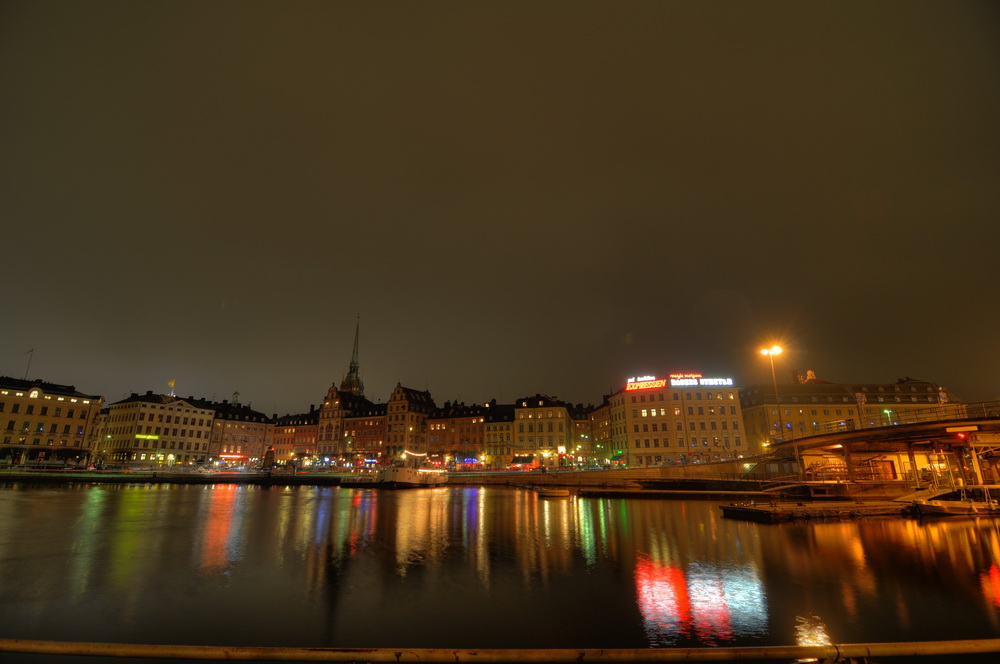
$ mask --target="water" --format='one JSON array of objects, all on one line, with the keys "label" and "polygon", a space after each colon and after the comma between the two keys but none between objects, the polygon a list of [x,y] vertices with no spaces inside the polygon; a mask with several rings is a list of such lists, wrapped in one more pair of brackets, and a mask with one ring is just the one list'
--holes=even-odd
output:
[{"label": "water", "polygon": [[0,638],[206,645],[318,647],[601,648],[747,646],[1000,638],[1000,521],[984,518],[922,523],[902,518],[764,525],[724,519],[715,502],[612,498],[540,499],[531,491],[509,488],[449,487],[403,491],[340,488],[166,485],[43,487],[7,485],[0,490]]}]

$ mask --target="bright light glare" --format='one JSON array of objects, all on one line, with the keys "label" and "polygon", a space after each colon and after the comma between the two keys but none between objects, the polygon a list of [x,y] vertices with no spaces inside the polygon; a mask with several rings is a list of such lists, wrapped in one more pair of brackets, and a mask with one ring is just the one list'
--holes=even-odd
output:
[{"label": "bright light glare", "polygon": [[780,346],[775,345],[770,348],[761,349],[761,355],[771,355],[773,356],[781,354],[783,350]]}]

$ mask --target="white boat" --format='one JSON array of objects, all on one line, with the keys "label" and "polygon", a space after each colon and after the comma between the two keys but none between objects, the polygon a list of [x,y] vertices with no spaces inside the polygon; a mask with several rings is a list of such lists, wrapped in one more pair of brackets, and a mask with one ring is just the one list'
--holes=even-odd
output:
[{"label": "white boat", "polygon": [[915,500],[912,504],[913,508],[919,515],[928,516],[977,516],[1000,515],[1000,503],[995,496],[1000,497],[1000,486],[994,485],[971,485],[966,487],[952,490],[929,497]]},{"label": "white boat", "polygon": [[390,466],[379,468],[365,468],[341,478],[341,485],[351,487],[394,488],[412,488],[438,486],[447,483],[447,471],[431,468],[403,466]]}]

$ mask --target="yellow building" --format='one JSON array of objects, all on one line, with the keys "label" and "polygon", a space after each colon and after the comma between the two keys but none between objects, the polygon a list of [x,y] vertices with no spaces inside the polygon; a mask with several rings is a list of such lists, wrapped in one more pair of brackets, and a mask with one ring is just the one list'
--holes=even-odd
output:
[{"label": "yellow building", "polygon": [[485,404],[484,419],[484,435],[485,453],[484,464],[486,468],[497,470],[508,468],[514,459],[513,435],[515,411],[513,404],[497,404],[495,399]]},{"label": "yellow building", "polygon": [[79,393],[74,386],[53,384],[40,380],[27,380],[0,376],[0,421],[3,427],[0,439],[0,463],[14,464],[79,465],[86,464],[95,459],[98,436],[98,425],[103,397]]},{"label": "yellow building", "polygon": [[742,457],[752,452],[745,435],[739,393],[732,378],[714,378],[695,373],[676,373],[664,377],[646,376],[630,379],[622,390],[606,398],[607,405],[595,410],[598,415],[597,444],[610,445],[612,463],[632,467],[650,467],[683,463],[696,463]]},{"label": "yellow building", "polygon": [[128,398],[109,405],[101,434],[101,453],[109,463],[150,467],[172,467],[176,465],[202,464],[208,462],[212,426],[215,416],[214,410],[188,400],[147,391],[143,396],[133,392]]},{"label": "yellow building", "polygon": [[561,467],[571,467],[576,465],[573,453],[577,439],[577,431],[576,422],[572,416],[573,405],[545,395],[537,394],[533,396],[520,398],[515,401],[514,427],[513,431],[515,454],[520,457],[533,456],[543,466],[552,468]]},{"label": "yellow building", "polygon": [[964,406],[938,384],[909,378],[900,379],[895,383],[859,383],[841,384],[819,379],[810,371],[804,376],[797,376],[793,382],[777,384],[777,399],[774,384],[751,385],[741,389],[740,396],[748,436],[752,446],[764,449],[776,440],[790,440],[823,433],[887,426],[900,423],[956,418],[963,412]]}]

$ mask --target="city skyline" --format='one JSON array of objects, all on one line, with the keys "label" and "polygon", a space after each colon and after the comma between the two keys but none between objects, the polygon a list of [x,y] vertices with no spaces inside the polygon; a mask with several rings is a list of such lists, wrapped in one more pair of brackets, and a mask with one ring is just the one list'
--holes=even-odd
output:
[{"label": "city skyline", "polygon": [[786,350],[774,363],[779,383],[810,370],[833,382],[890,383],[908,376],[940,384],[968,403],[1000,398],[1000,355],[993,350],[1000,314],[991,302],[1000,225],[1000,11],[991,2],[699,3],[392,3],[382,6],[319,3],[13,2],[0,9],[0,80],[9,100],[0,111],[0,208],[5,218],[6,324],[0,328],[0,374],[16,377],[37,377],[103,395],[109,401],[150,390],[228,399],[234,391],[268,415],[302,412],[348,371],[356,320],[361,319],[360,366],[372,400],[385,399],[397,382],[444,399],[478,403],[538,392],[572,403],[595,403],[633,376],[677,372],[732,377],[740,385],[770,383],[770,367],[758,350],[779,342]]}]

